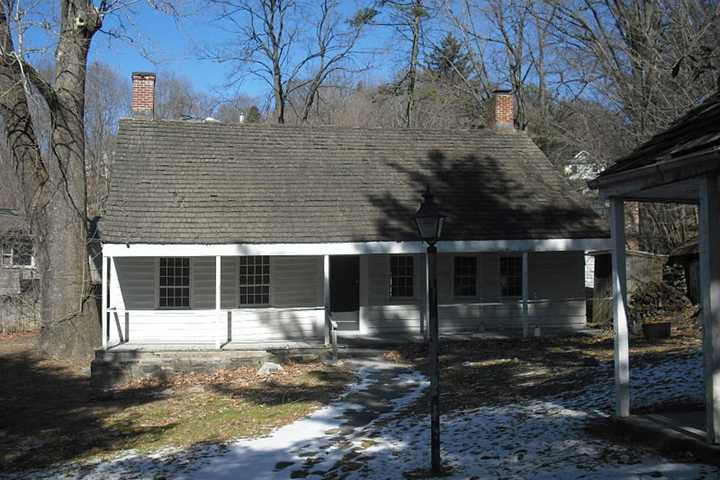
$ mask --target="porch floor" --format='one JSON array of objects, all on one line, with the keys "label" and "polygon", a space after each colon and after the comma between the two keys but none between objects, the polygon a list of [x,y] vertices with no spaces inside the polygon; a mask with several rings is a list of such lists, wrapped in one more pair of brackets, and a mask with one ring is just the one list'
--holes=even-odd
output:
[{"label": "porch floor", "polygon": [[631,434],[640,441],[668,451],[676,452],[690,452],[705,463],[720,464],[720,445],[712,445],[706,442],[705,419],[705,410],[700,410],[683,412],[672,412],[632,415],[625,418],[614,418],[620,430]]},{"label": "porch floor", "polygon": [[[385,348],[398,345],[425,342],[423,335],[414,335],[405,333],[363,334],[355,332],[337,331],[338,348]],[[107,351],[132,351],[155,352],[191,351],[218,351],[213,342],[145,342],[141,343],[131,342],[116,344],[108,346]],[[320,340],[251,342],[232,341],[221,346],[222,351],[232,351],[314,349],[325,347],[324,340]],[[450,341],[469,341],[483,339],[505,339],[518,337],[515,332],[469,332],[456,333],[440,333],[441,340]],[[573,330],[573,335],[596,335],[599,331],[592,329]]]},{"label": "porch floor", "polygon": [[[213,343],[137,343],[129,342],[110,346],[106,350],[115,352],[122,351],[162,352],[201,351],[218,351]],[[222,345],[220,350],[225,351],[238,351],[294,349],[308,349],[325,348],[324,343],[320,341],[316,342],[308,341],[281,341],[271,342],[230,342]]]}]

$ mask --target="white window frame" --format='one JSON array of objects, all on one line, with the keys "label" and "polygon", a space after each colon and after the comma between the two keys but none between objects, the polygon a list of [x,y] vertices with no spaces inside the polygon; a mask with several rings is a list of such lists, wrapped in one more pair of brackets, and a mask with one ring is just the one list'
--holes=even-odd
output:
[{"label": "white window frame", "polygon": [[[499,256],[498,263],[498,282],[499,292],[500,298],[505,299],[518,299],[522,298],[522,279],[523,275],[522,270],[522,255],[512,254],[504,254]],[[516,295],[505,295],[503,292],[502,278],[503,274],[502,271],[502,267],[503,259],[514,259],[518,262],[520,267],[518,279],[519,279],[519,293]]]},{"label": "white window frame", "polygon": [[[158,310],[191,310],[193,307],[193,276],[192,257],[182,256],[169,256],[167,257],[158,257],[156,260],[156,301],[155,303]],[[188,306],[160,306],[160,292],[162,287],[160,284],[160,263],[163,258],[175,258],[188,259],[188,277],[189,275],[187,290],[188,288]],[[182,288],[187,288],[183,286]]]},{"label": "white window frame", "polygon": [[[267,308],[272,306],[272,277],[271,256],[267,255],[249,255],[245,256],[241,256],[237,257],[237,280],[238,284],[237,291],[237,308]],[[268,282],[266,283],[254,284],[256,283],[243,285],[240,281],[241,271],[241,258],[267,258],[268,274]],[[242,294],[239,290],[243,287],[258,287],[258,286],[262,287],[267,286],[268,290],[268,303],[249,303],[245,304],[241,303]]]},{"label": "white window frame", "polygon": [[[6,247],[10,250],[6,250],[1,244],[0,247],[0,267],[5,268],[21,268],[30,269],[35,267],[35,259],[34,252],[31,251],[30,260],[30,265],[15,264],[15,246]],[[7,265],[5,262],[5,257],[9,258],[9,262]]]},{"label": "white window frame", "polygon": [[[417,293],[416,278],[415,257],[412,255],[389,255],[387,266],[388,270],[387,295],[389,299],[398,300],[411,300],[416,298]],[[392,290],[392,262],[394,258],[409,258],[411,262],[412,270],[411,282],[412,294],[411,296],[407,296],[393,295]]]},{"label": "white window frame", "polygon": [[[479,288],[479,264],[478,257],[475,255],[454,255],[452,258],[452,294],[454,298],[460,298],[464,299],[471,298],[478,298],[480,289]],[[457,294],[456,287],[456,258],[470,258],[474,259],[475,267],[475,277],[474,281],[475,293],[468,295],[463,295]]]}]

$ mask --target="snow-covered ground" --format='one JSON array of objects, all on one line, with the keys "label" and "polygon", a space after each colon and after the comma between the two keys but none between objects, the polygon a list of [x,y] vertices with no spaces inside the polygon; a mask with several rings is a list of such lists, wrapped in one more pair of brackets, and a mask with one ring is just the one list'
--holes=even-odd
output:
[{"label": "snow-covered ground", "polygon": [[[383,362],[358,363],[359,381],[338,401],[262,438],[243,440],[224,446],[201,446],[182,451],[167,451],[148,456],[130,453],[111,462],[67,466],[29,474],[24,478],[143,479],[269,479],[300,478],[403,479],[405,473],[427,467],[429,463],[429,422],[426,416],[417,416],[409,408],[422,394],[428,383],[420,374]],[[521,404],[492,405],[443,416],[441,429],[444,462],[452,467],[451,479],[642,479],[647,478],[720,479],[720,469],[706,465],[674,463],[660,456],[614,444],[591,436],[585,429],[588,420],[611,412],[613,399],[612,367],[595,368],[595,384],[575,391],[569,384],[566,394],[545,397]],[[702,400],[702,357],[695,355],[688,357],[670,356],[663,362],[631,369],[633,407],[683,399]]]}]

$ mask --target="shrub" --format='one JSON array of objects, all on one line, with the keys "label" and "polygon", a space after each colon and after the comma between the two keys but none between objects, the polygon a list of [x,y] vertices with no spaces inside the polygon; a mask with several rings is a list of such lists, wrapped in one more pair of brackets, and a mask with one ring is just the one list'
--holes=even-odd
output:
[{"label": "shrub", "polygon": [[630,319],[634,324],[645,323],[666,319],[677,314],[682,310],[689,306],[689,301],[682,291],[665,283],[659,282],[649,282],[641,284],[637,287],[632,295],[629,307],[629,315]]}]

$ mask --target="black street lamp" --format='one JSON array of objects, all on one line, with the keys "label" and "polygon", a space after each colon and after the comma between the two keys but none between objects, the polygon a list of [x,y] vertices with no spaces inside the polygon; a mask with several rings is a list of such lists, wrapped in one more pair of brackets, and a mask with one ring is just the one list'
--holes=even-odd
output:
[{"label": "black street lamp", "polygon": [[436,267],[437,263],[437,250],[435,246],[441,235],[444,222],[446,217],[435,202],[429,186],[423,194],[424,199],[415,215],[415,222],[420,238],[428,244],[427,250],[428,272],[428,300],[429,310],[428,314],[429,320],[429,356],[431,375],[430,407],[431,411],[431,456],[432,474],[437,475],[441,474],[439,400],[440,396],[439,383],[439,341]]}]

